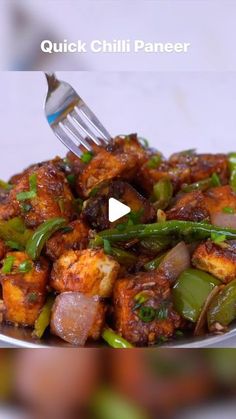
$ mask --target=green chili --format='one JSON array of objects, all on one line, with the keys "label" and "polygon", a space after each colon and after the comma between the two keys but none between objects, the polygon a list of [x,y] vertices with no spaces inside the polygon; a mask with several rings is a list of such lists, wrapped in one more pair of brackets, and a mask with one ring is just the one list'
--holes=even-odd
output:
[{"label": "green chili", "polygon": [[119,248],[113,247],[111,247],[111,252],[110,254],[121,264],[127,267],[127,268],[132,266],[136,264],[137,262],[137,256],[132,253]]},{"label": "green chili", "polygon": [[108,328],[105,328],[102,333],[102,336],[103,338],[111,347],[119,349],[126,348],[131,348],[134,346],[131,344],[119,335],[115,333],[112,329]]},{"label": "green chili", "polygon": [[164,237],[152,236],[141,240],[140,243],[141,248],[145,250],[146,251],[148,255],[154,255],[154,256],[163,251],[167,249],[173,242],[173,238],[169,237]]},{"label": "green chili", "polygon": [[201,222],[184,221],[176,220],[170,220],[170,221],[148,224],[144,224],[129,226],[126,227],[124,231],[120,231],[117,229],[111,229],[105,230],[97,234],[93,242],[94,245],[101,246],[103,245],[103,239],[106,239],[113,243],[121,241],[127,241],[134,238],[141,238],[141,239],[154,236],[159,236],[159,238],[173,236],[179,238],[189,238],[193,241],[209,238],[213,233],[225,235],[226,239],[236,239],[236,229],[224,228]]},{"label": "green chili", "polygon": [[179,277],[176,283],[173,288],[172,293],[174,306],[177,312],[183,317],[193,322],[197,321],[206,300],[208,296],[214,287],[220,283],[216,278],[203,271],[195,269],[186,269]]},{"label": "green chili", "polygon": [[103,241],[103,245],[104,251],[106,254],[111,255],[112,253],[111,245],[109,241],[110,240],[104,239]]},{"label": "green chili", "polygon": [[13,256],[8,256],[3,260],[2,273],[6,274],[11,273],[15,259],[15,257]]},{"label": "green chili", "polygon": [[162,178],[154,185],[153,189],[152,200],[155,201],[155,206],[160,209],[164,209],[168,206],[173,195],[173,187],[170,179],[168,178]]},{"label": "green chili", "polygon": [[230,173],[230,180],[229,182],[234,191],[236,191],[236,152],[233,152],[228,154],[228,162]]},{"label": "green chili", "polygon": [[46,302],[43,307],[36,321],[35,322],[34,328],[33,335],[34,336],[40,339],[43,335],[47,327],[49,326],[50,322],[52,308],[54,303],[55,299],[53,296],[49,295],[47,298]]},{"label": "green chili", "polygon": [[66,220],[63,218],[53,218],[46,221],[39,226],[35,231],[32,236],[27,243],[26,247],[26,251],[31,258],[33,260],[34,260],[38,259],[42,250],[44,246],[47,241],[51,236],[53,234],[60,229],[66,226]]},{"label": "green chili", "polygon": [[216,244],[218,244],[224,242],[226,240],[226,236],[223,234],[221,234],[213,232],[211,234],[211,240]]},{"label": "green chili", "polygon": [[226,285],[213,299],[209,307],[207,315],[209,329],[214,328],[214,323],[218,323],[223,326],[228,326],[236,317],[236,280],[233,280]]}]

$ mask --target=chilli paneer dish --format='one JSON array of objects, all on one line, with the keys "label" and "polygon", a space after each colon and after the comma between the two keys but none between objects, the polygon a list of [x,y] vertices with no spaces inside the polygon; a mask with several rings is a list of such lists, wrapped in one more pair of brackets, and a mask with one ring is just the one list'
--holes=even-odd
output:
[{"label": "chilli paneer dish", "polygon": [[[107,148],[97,147],[92,153],[85,150],[80,159],[70,152],[65,159],[59,158],[33,165],[10,179],[8,183],[0,181],[0,273],[1,289],[0,322],[30,329],[36,341],[54,335],[72,345],[80,346],[106,342],[109,346],[117,348],[154,345],[191,337],[225,333],[236,317],[236,153],[222,154],[198,154],[193,150],[179,152],[166,159],[157,151],[149,147],[147,141],[133,134],[116,137]],[[114,222],[109,222],[108,209],[110,198],[114,198],[130,207],[131,213]]]}]

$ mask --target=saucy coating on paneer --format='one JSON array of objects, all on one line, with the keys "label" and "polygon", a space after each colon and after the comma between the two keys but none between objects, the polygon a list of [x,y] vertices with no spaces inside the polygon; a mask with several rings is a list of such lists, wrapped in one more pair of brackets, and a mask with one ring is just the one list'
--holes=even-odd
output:
[{"label": "saucy coating on paneer", "polygon": [[197,247],[193,254],[192,258],[192,262],[194,266],[211,274],[222,281],[224,283],[228,283],[236,278],[236,243],[233,241],[228,241],[220,244],[216,244],[210,240],[208,240]]},{"label": "saucy coating on paneer", "polygon": [[229,176],[228,163],[227,156],[223,154],[191,154],[177,153],[170,157],[170,159],[166,161],[161,160],[159,165],[156,167],[150,167],[149,162],[144,163],[140,170],[139,176],[139,182],[143,189],[151,194],[154,184],[164,177],[168,177],[172,182],[175,192],[176,192],[185,184],[190,184],[210,177],[214,173],[218,174],[220,179],[223,184],[227,183]]},{"label": "saucy coating on paneer", "polygon": [[[67,181],[63,172],[58,169],[54,164],[49,162],[41,165],[40,167],[29,170],[19,179],[15,186],[10,192],[9,199],[12,204],[17,206],[28,227],[36,227],[48,219],[56,217],[63,217],[69,220],[73,217],[73,197]],[[18,198],[20,193],[30,191],[30,176],[34,175],[36,182],[36,196],[30,199],[22,200]]]},{"label": "saucy coating on paneer", "polygon": [[145,223],[154,221],[156,217],[156,211],[149,201],[140,194],[128,183],[120,180],[116,180],[101,186],[94,197],[89,198],[83,208],[82,214],[92,228],[99,230],[103,230],[114,227],[116,225],[127,221],[129,217],[121,217],[118,221],[111,223],[108,218],[108,214],[109,198],[113,197],[131,208],[132,213],[137,214],[137,223]]},{"label": "saucy coating on paneer", "polygon": [[0,260],[2,260],[6,254],[7,252],[7,246],[6,246],[4,241],[0,239]]},{"label": "saucy coating on paneer", "polygon": [[203,220],[212,222],[214,225],[214,218],[215,214],[220,213],[226,208],[228,207],[235,211],[236,211],[236,195],[232,188],[228,185],[221,186],[212,188],[205,192],[195,191],[183,194],[177,201],[172,208],[169,209],[166,214],[168,220],[177,220],[196,221],[198,222]]},{"label": "saucy coating on paneer", "polygon": [[106,307],[97,296],[86,296],[78,292],[66,292],[60,294],[57,296],[53,306],[51,320],[50,324],[51,332],[72,344],[78,346],[83,346],[87,340],[98,340],[102,332],[103,326],[104,328]]},{"label": "saucy coating on paneer", "polygon": [[51,277],[51,284],[52,288],[59,292],[72,291],[80,292],[90,296],[97,295],[101,297],[111,297],[113,286],[119,271],[119,264],[112,257],[105,254],[103,250],[97,250],[85,249],[87,250],[76,251],[70,250],[63,253],[58,260],[54,261]]},{"label": "saucy coating on paneer", "polygon": [[132,180],[136,175],[138,168],[141,166],[142,162],[146,160],[146,152],[139,142],[136,134],[132,134],[123,138],[117,136],[106,149],[97,147],[94,152],[94,154],[87,164],[81,164],[81,160],[77,163],[75,158],[71,159],[71,155],[67,156],[70,160],[76,179],[76,189],[78,194],[84,197],[88,197],[92,190],[98,186],[102,182],[119,178],[126,180]]},{"label": "saucy coating on paneer", "polygon": [[57,232],[47,241],[46,246],[46,254],[50,259],[54,261],[60,257],[65,251],[70,250],[81,250],[86,248],[88,243],[89,229],[83,220],[78,219],[69,223],[65,230]]},{"label": "saucy coating on paneer", "polygon": [[[49,263],[46,259],[42,257],[37,261],[33,263],[25,252],[7,252],[6,257],[12,256],[14,260],[12,269],[10,273],[5,274],[1,271],[0,276],[2,287],[5,310],[4,316],[5,320],[18,325],[27,326],[33,326],[44,304],[46,295],[46,287],[49,277]],[[31,265],[31,269],[27,273],[20,272],[21,264],[26,261]]]},{"label": "saucy coating on paneer", "polygon": [[[157,343],[159,338],[167,338],[172,336],[175,329],[180,326],[180,317],[173,309],[171,298],[171,292],[169,282],[156,272],[142,273],[140,273],[117,280],[114,287],[113,299],[114,307],[114,314],[116,330],[126,339],[130,342],[138,346]],[[144,299],[144,303],[139,305],[139,297]],[[147,317],[149,311],[149,321]]]}]

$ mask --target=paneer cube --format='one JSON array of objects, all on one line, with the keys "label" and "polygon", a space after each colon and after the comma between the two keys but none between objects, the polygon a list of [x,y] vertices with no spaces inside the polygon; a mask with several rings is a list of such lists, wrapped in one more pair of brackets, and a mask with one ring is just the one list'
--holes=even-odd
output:
[{"label": "paneer cube", "polygon": [[161,338],[167,338],[173,335],[175,328],[179,327],[181,322],[180,317],[173,309],[171,299],[170,283],[156,272],[150,272],[148,273],[141,273],[123,278],[116,281],[114,288],[113,300],[114,306],[115,328],[123,337],[133,344],[140,345],[155,344]]},{"label": "paneer cube", "polygon": [[220,244],[216,244],[210,240],[208,240],[197,247],[193,254],[192,258],[192,262],[194,266],[211,274],[222,281],[224,283],[228,283],[236,278],[236,243],[228,241]]},{"label": "paneer cube", "polygon": [[127,221],[127,217],[124,217],[116,222],[110,223],[108,217],[108,206],[110,197],[115,198],[131,208],[132,213],[137,219],[137,224],[150,222],[155,220],[156,216],[156,211],[149,201],[136,191],[129,183],[119,180],[115,181],[112,181],[100,187],[97,192],[96,196],[92,197],[87,200],[82,212],[83,215],[91,227],[97,230],[103,230],[109,228],[114,228],[118,224],[123,223]]},{"label": "paneer cube", "polygon": [[112,293],[114,283],[117,277],[119,270],[119,264],[111,257],[107,255],[101,250],[97,250],[85,249],[87,250],[77,251],[69,250],[62,254],[58,260],[54,263],[51,275],[51,287],[60,292],[71,291],[77,291],[92,296],[97,295],[101,297],[110,297]]},{"label": "paneer cube", "polygon": [[[32,227],[36,227],[43,222],[51,218],[58,217],[63,217],[70,220],[74,214],[73,205],[73,197],[64,173],[57,168],[54,164],[49,162],[50,163],[45,163],[38,167],[27,170],[19,179],[14,188],[10,191],[9,200],[12,206],[16,206],[24,219],[27,226]],[[36,181],[36,196],[32,198],[22,201],[18,198],[20,193],[29,191],[30,189],[29,180],[31,175],[35,175]]]},{"label": "paneer cube", "polygon": [[[10,273],[0,273],[0,278],[2,286],[3,298],[5,309],[4,318],[5,320],[18,325],[27,326],[33,326],[45,301],[46,287],[49,277],[49,264],[47,260],[42,257],[36,262],[31,262],[27,254],[23,252],[8,252],[5,257],[12,256],[13,258],[13,266]],[[31,266],[26,273],[20,272],[22,265],[26,260]]]},{"label": "paneer cube", "polygon": [[54,261],[60,257],[65,251],[70,250],[81,250],[87,247],[88,242],[88,238],[89,230],[86,224],[81,220],[75,220],[68,224],[68,231],[62,232],[64,231],[59,231],[54,234],[47,242],[46,247],[46,252],[47,256]]}]

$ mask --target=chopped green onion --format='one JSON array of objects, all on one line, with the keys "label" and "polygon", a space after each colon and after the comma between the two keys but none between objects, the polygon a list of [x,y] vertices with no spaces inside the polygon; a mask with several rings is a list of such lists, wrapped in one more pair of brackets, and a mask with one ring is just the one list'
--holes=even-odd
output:
[{"label": "chopped green onion", "polygon": [[83,153],[80,158],[82,161],[82,162],[87,164],[91,161],[93,157],[93,153],[89,151],[87,151]]},{"label": "chopped green onion", "polygon": [[34,260],[38,259],[45,244],[50,237],[57,231],[66,226],[66,220],[63,218],[53,218],[46,221],[39,226],[35,231],[32,236],[28,241],[26,247],[26,251],[31,258],[33,260]]},{"label": "chopped green onion", "polygon": [[32,209],[32,205],[24,203],[23,201],[20,206],[21,209],[23,213],[27,213],[28,212]]},{"label": "chopped green onion", "polygon": [[113,254],[112,253],[112,250],[111,245],[109,241],[110,240],[104,239],[103,242],[104,252],[109,255]]},{"label": "chopped green onion", "polygon": [[222,211],[225,213],[232,214],[236,213],[235,212],[235,209],[231,207],[224,207]]},{"label": "chopped green onion", "polygon": [[161,156],[159,155],[155,155],[151,157],[148,161],[146,165],[148,168],[153,169],[158,168],[159,164],[160,166],[161,160]]},{"label": "chopped green onion", "polygon": [[149,143],[147,139],[143,137],[138,137],[138,140],[141,145],[145,148],[148,148],[149,147]]},{"label": "chopped green onion", "polygon": [[13,256],[8,256],[4,259],[2,269],[2,273],[7,274],[11,272],[12,270],[15,259],[15,257]]},{"label": "chopped green onion", "polygon": [[161,308],[157,310],[156,314],[156,318],[159,320],[164,320],[168,318],[168,307],[161,307]]},{"label": "chopped green onion", "polygon": [[36,195],[37,191],[37,175],[35,174],[31,174],[29,177],[29,181],[30,191],[36,192],[35,193]]},{"label": "chopped green onion", "polygon": [[67,226],[63,228],[59,231],[62,233],[63,233],[63,234],[72,232],[74,229],[72,226]]},{"label": "chopped green onion", "polygon": [[38,299],[38,293],[36,292],[32,292],[27,295],[27,300],[29,303],[33,303],[37,301]]},{"label": "chopped green onion", "polygon": [[28,191],[24,192],[21,192],[16,195],[16,199],[19,201],[21,201],[33,199],[36,197],[36,193],[33,191]]},{"label": "chopped green onion", "polygon": [[90,197],[95,197],[97,194],[99,190],[99,188],[97,187],[95,187],[90,191],[89,196]]},{"label": "chopped green onion", "polygon": [[30,190],[28,191],[21,192],[16,195],[16,199],[19,201],[21,201],[33,199],[37,196],[37,175],[35,174],[31,174],[29,177],[29,182]]},{"label": "chopped green onion", "polygon": [[131,348],[133,347],[132,344],[127,341],[119,335],[117,334],[111,329],[107,327],[104,330],[102,333],[102,337],[112,348],[123,349],[127,348]]},{"label": "chopped green onion", "polygon": [[135,304],[132,310],[133,311],[135,311],[140,308],[143,304],[149,300],[149,295],[144,291],[142,291],[137,294],[136,294],[134,298]]},{"label": "chopped green onion", "polygon": [[23,250],[24,248],[25,247],[20,244],[14,241],[8,240],[5,243],[7,246],[14,250]]},{"label": "chopped green onion", "polygon": [[147,306],[143,306],[145,307],[141,307],[138,313],[138,318],[139,316],[140,320],[146,323],[146,322],[150,322],[154,320],[156,316],[156,311],[153,307]]},{"label": "chopped green onion", "polygon": [[176,154],[184,156],[192,155],[196,153],[196,149],[186,149],[188,150],[184,150]]},{"label": "chopped green onion", "polygon": [[76,180],[75,174],[70,174],[67,176],[67,180],[71,187],[72,185],[72,188],[75,184],[75,180]]},{"label": "chopped green onion", "polygon": [[218,244],[224,242],[226,240],[226,236],[222,234],[218,234],[213,232],[211,234],[211,239],[214,243]]},{"label": "chopped green onion", "polygon": [[27,273],[31,271],[33,267],[33,263],[29,260],[26,260],[21,263],[20,264],[18,268],[19,272],[23,273]]},{"label": "chopped green onion", "polygon": [[213,173],[211,177],[211,182],[213,187],[221,186],[221,182],[219,176],[215,173]]}]

